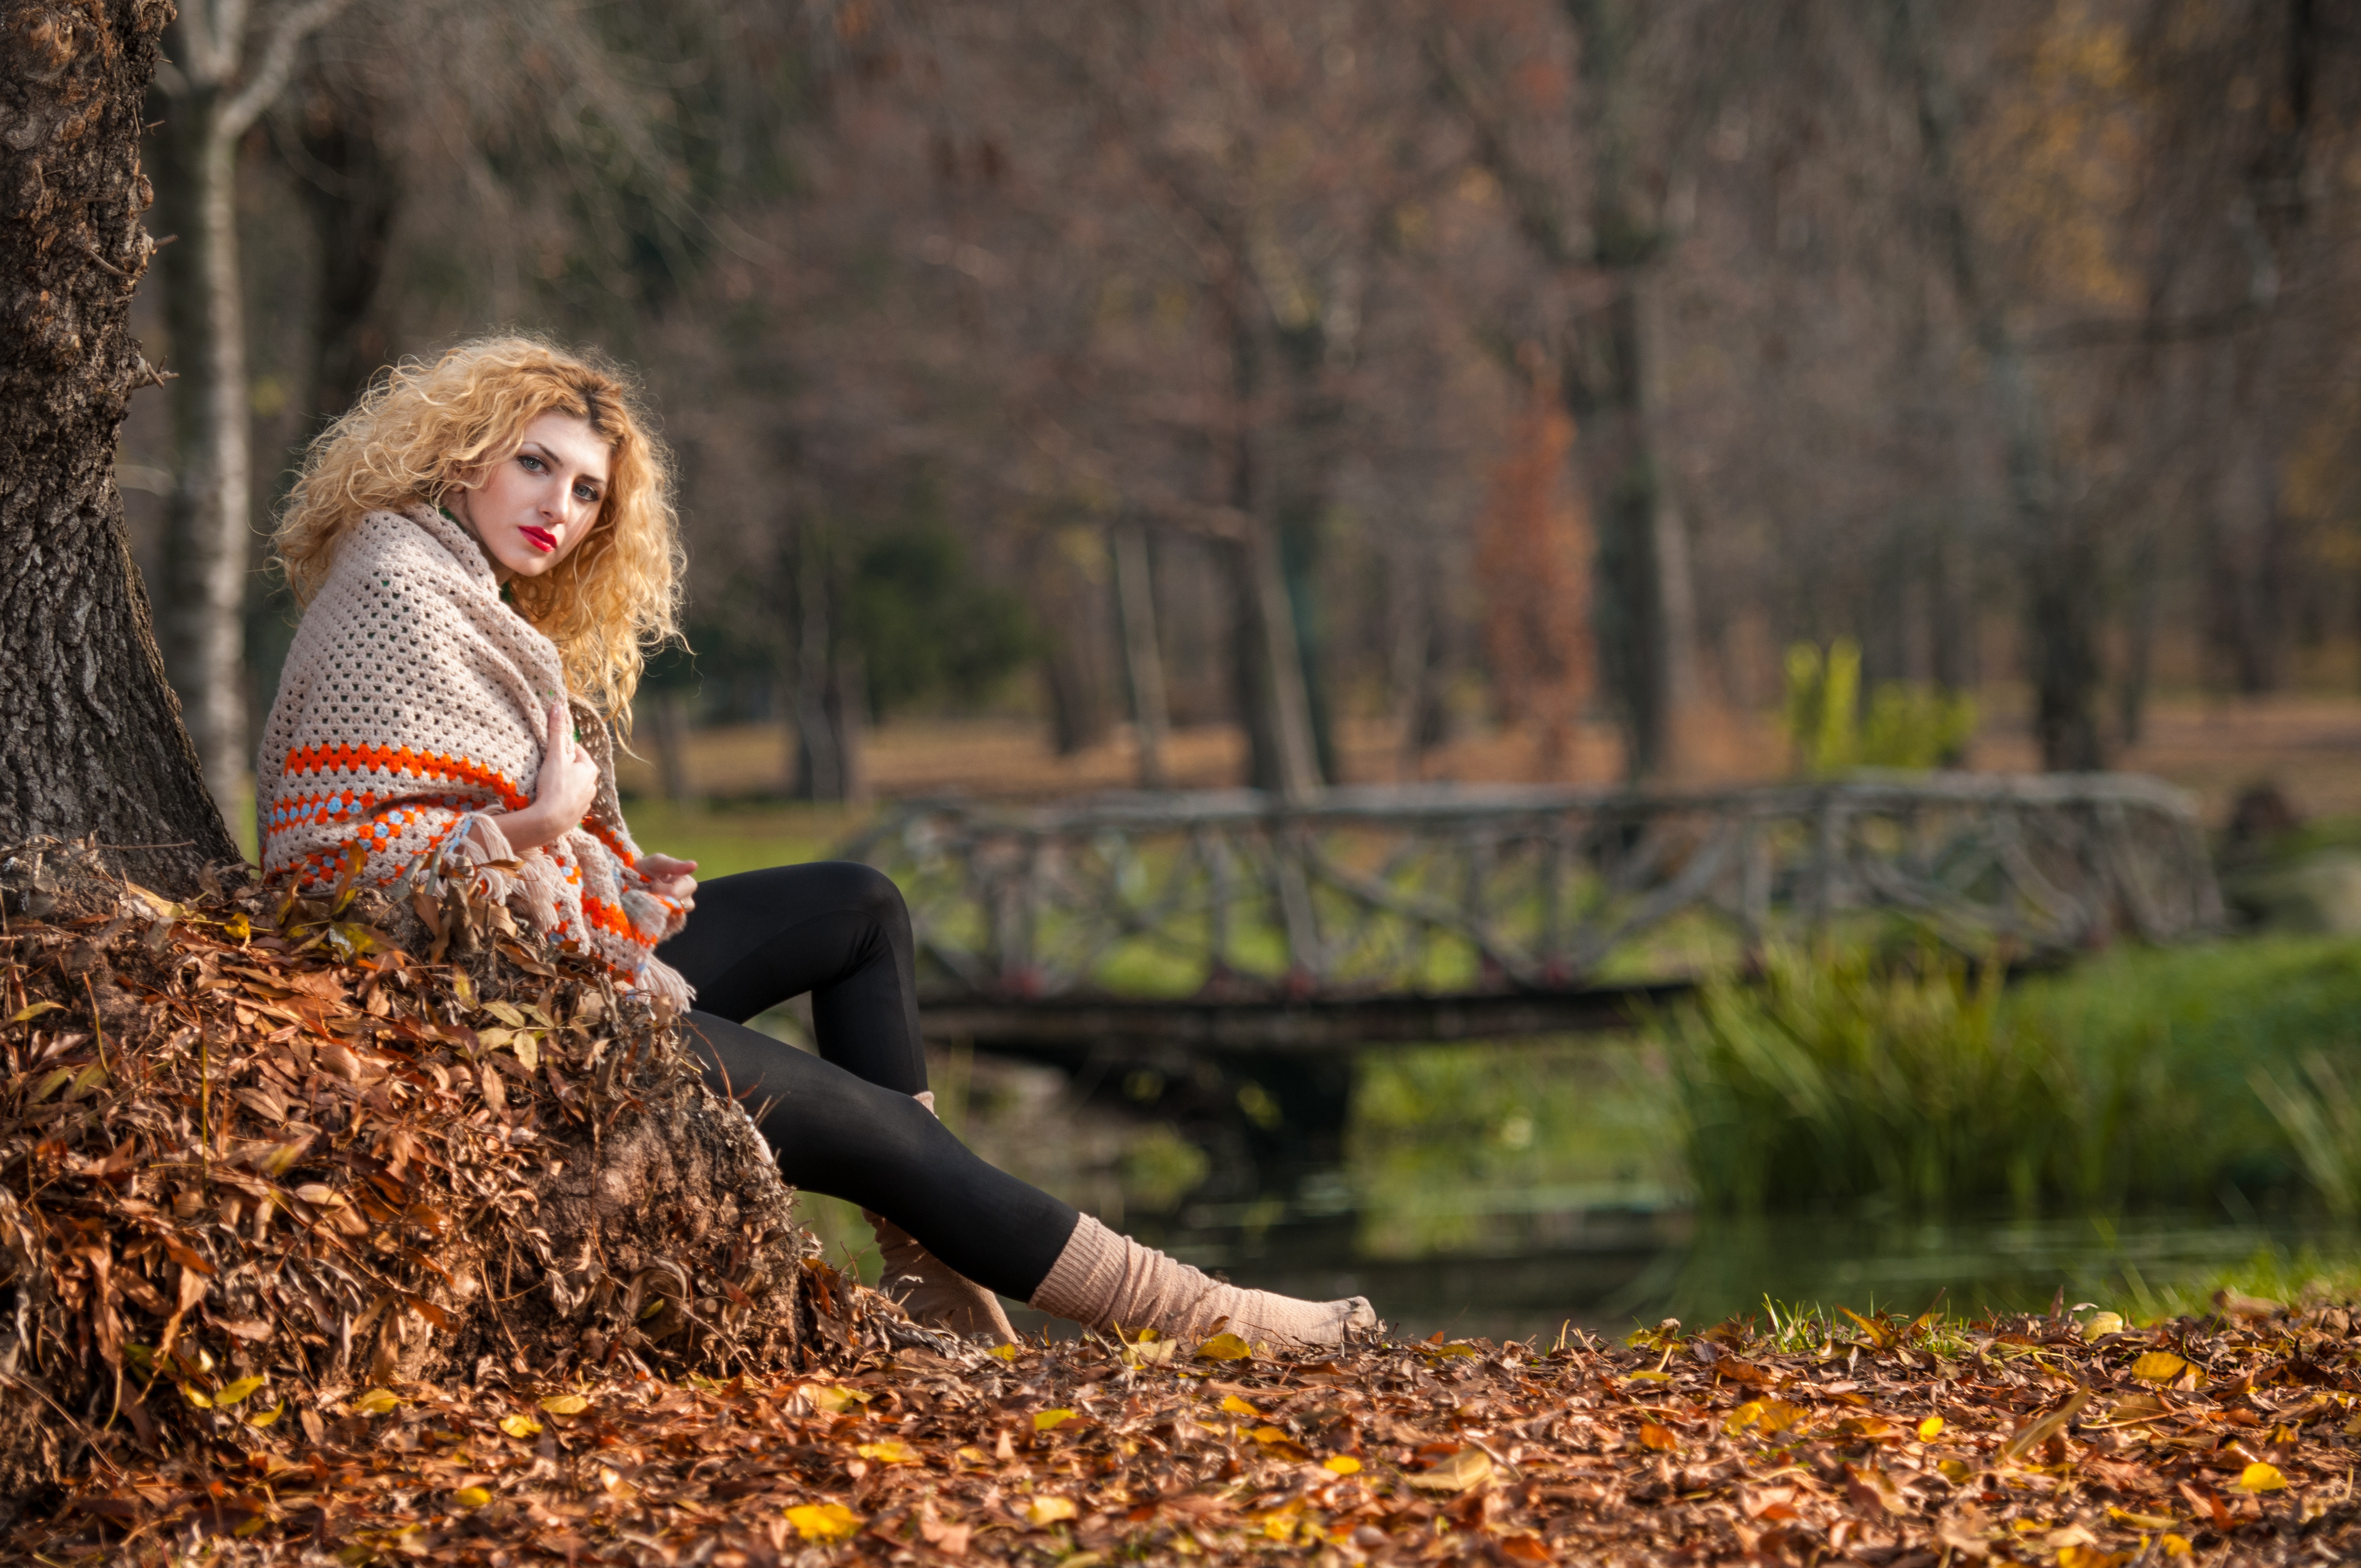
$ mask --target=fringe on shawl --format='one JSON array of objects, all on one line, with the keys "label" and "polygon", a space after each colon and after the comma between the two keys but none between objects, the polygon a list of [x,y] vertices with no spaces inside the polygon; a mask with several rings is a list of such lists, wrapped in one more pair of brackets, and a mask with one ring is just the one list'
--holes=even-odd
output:
[{"label": "fringe on shawl", "polygon": [[[439,897],[447,880],[460,881],[483,898],[504,904],[521,898],[530,915],[533,929],[546,936],[561,920],[557,896],[565,883],[551,855],[516,852],[498,825],[498,814],[468,812],[455,825],[439,855],[425,850],[413,861],[401,887],[418,887]],[[647,995],[661,1019],[667,1022],[690,1010],[695,990],[670,966],[650,954],[643,959],[629,983]],[[661,938],[670,915],[655,899],[634,890],[624,894],[626,912],[639,929]]]}]

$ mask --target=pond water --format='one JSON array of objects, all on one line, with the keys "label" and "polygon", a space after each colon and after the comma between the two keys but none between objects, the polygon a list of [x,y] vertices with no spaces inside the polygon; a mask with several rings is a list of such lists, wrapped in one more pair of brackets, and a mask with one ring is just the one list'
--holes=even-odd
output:
[{"label": "pond water", "polygon": [[1369,1256],[1352,1215],[1165,1230],[1158,1239],[1174,1252],[1241,1282],[1316,1298],[1364,1293],[1399,1330],[1506,1338],[1554,1337],[1565,1323],[1614,1333],[1671,1315],[1693,1325],[1764,1311],[1764,1300],[1918,1312],[1942,1293],[1946,1310],[1967,1313],[2047,1309],[2062,1289],[2066,1305],[2090,1301],[2133,1312],[2167,1310],[2172,1299],[2233,1268],[2259,1264],[2275,1275],[2344,1265],[2361,1255],[2361,1236],[2349,1230],[2192,1214],[1910,1223],[1779,1215],[1704,1221],[1680,1209],[1625,1209],[1520,1216],[1553,1239],[1502,1253],[1435,1252],[1415,1256]]}]

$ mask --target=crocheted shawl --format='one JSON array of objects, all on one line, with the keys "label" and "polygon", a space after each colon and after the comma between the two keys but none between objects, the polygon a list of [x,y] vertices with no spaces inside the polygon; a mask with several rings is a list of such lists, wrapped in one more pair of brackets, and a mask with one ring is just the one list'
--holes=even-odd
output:
[{"label": "crocheted shawl", "polygon": [[[498,580],[478,542],[438,510],[422,506],[404,513],[371,511],[351,527],[295,633],[261,743],[257,779],[265,872],[291,873],[306,888],[335,883],[355,841],[367,846],[361,875],[385,889],[439,892],[445,876],[470,877],[478,893],[517,907],[550,940],[588,948],[669,1010],[688,1004],[686,982],[651,951],[683,925],[685,905],[653,893],[615,795],[611,738],[600,716],[567,695],[557,648],[500,599]],[[517,855],[499,832],[499,816],[528,806],[540,771],[551,703],[567,701],[577,733],[599,763],[599,784],[589,814],[561,839]]]}]

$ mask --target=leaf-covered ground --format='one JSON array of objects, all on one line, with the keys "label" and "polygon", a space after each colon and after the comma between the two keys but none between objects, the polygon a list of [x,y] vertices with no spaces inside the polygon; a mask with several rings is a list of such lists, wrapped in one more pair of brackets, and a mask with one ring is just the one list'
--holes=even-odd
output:
[{"label": "leaf-covered ground", "polygon": [[16,1535],[12,1549],[41,1563],[209,1561],[684,1563],[1220,1561],[1315,1555],[1340,1562],[2034,1563],[2324,1563],[2361,1559],[2355,1503],[2356,1346],[2345,1309],[2230,1300],[2222,1313],[2123,1332],[2111,1321],[2035,1316],[1971,1324],[1850,1318],[1644,1332],[1621,1343],[1371,1343],[1322,1362],[1269,1361],[1222,1335],[1200,1347],[1082,1341],[982,1353],[874,1352],[831,1373],[723,1383],[605,1382],[579,1387],[395,1387],[337,1401],[295,1461],[262,1454],[240,1469],[190,1454],[91,1476]]}]

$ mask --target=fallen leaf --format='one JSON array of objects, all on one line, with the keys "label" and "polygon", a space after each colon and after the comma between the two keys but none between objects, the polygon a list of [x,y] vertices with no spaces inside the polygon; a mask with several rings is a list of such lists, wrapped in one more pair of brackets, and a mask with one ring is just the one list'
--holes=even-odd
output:
[{"label": "fallen leaf", "polygon": [[1052,1430],[1074,1416],[1075,1412],[1067,1409],[1049,1409],[1036,1412],[1033,1418],[1033,1425],[1036,1431],[1045,1431]]},{"label": "fallen leaf", "polygon": [[1323,1467],[1341,1475],[1348,1475],[1359,1473],[1363,1468],[1359,1460],[1351,1455],[1338,1454],[1329,1457],[1322,1462]]},{"label": "fallen leaf", "polygon": [[862,1524],[862,1518],[840,1503],[797,1505],[785,1509],[785,1518],[806,1541],[824,1544],[843,1541],[859,1532]]},{"label": "fallen leaf", "polygon": [[2083,1324],[2081,1332],[2085,1341],[2094,1341],[2124,1331],[2125,1320],[2118,1314],[2111,1311],[2099,1311]]},{"label": "fallen leaf", "polygon": [[543,1429],[542,1423],[529,1416],[522,1414],[511,1414],[500,1418],[497,1424],[501,1431],[512,1438],[522,1441],[538,1434]]},{"label": "fallen leaf", "polygon": [[1037,1527],[1045,1527],[1053,1523],[1076,1519],[1078,1511],[1077,1505],[1069,1497],[1051,1495],[1041,1495],[1029,1499],[1021,1510],[1025,1518]]},{"label": "fallen leaf", "polygon": [[2184,1358],[2168,1351],[2155,1350],[2144,1354],[2134,1362],[2129,1369],[2131,1376],[2147,1381],[2167,1382],[2179,1376],[2189,1365]]},{"label": "fallen leaf", "polygon": [[1679,1440],[1669,1429],[1656,1423],[1643,1420],[1640,1427],[1640,1441],[1648,1449],[1669,1452],[1677,1448]]},{"label": "fallen leaf", "polygon": [[454,1502],[460,1507],[471,1509],[482,1508],[491,1502],[491,1494],[483,1487],[471,1486],[458,1488],[452,1493]]},{"label": "fallen leaf", "polygon": [[1234,1393],[1224,1396],[1219,1408],[1227,1413],[1259,1419],[1261,1412],[1249,1403]]},{"label": "fallen leaf", "polygon": [[2109,1552],[2096,1546],[2079,1544],[2070,1544],[2059,1548],[2056,1560],[2059,1568],[2121,1568],[2136,1555],[2132,1552]]},{"label": "fallen leaf", "polygon": [[1224,1332],[1215,1334],[1201,1344],[1196,1353],[1196,1358],[1221,1361],[1238,1361],[1251,1358],[1252,1349],[1248,1343],[1233,1333]]},{"label": "fallen leaf", "polygon": [[369,1416],[383,1415],[398,1408],[402,1402],[390,1389],[378,1386],[368,1390],[353,1401],[353,1409],[359,1413]]},{"label": "fallen leaf", "polygon": [[1929,1416],[1918,1423],[1916,1430],[1917,1438],[1922,1442],[1930,1442],[1944,1431],[1946,1424],[1941,1416]]},{"label": "fallen leaf", "polygon": [[918,1451],[901,1442],[888,1439],[876,1442],[857,1445],[856,1452],[859,1457],[887,1464],[917,1463],[922,1457]]},{"label": "fallen leaf", "polygon": [[236,1380],[223,1387],[213,1398],[215,1407],[227,1408],[239,1404],[268,1381],[263,1376],[253,1376]]},{"label": "fallen leaf", "polygon": [[588,1399],[581,1394],[562,1394],[544,1398],[539,1402],[539,1409],[553,1415],[568,1416],[579,1414],[588,1408]]},{"label": "fallen leaf", "polygon": [[1470,1445],[1460,1449],[1428,1470],[1407,1475],[1403,1477],[1410,1485],[1422,1489],[1461,1493],[1481,1484],[1492,1475],[1495,1464],[1486,1450]]},{"label": "fallen leaf", "polygon": [[2271,1464],[2257,1462],[2246,1465],[2241,1475],[2238,1483],[2241,1488],[2250,1493],[2259,1493],[2281,1490],[2288,1486],[2288,1482],[2280,1471]]}]

